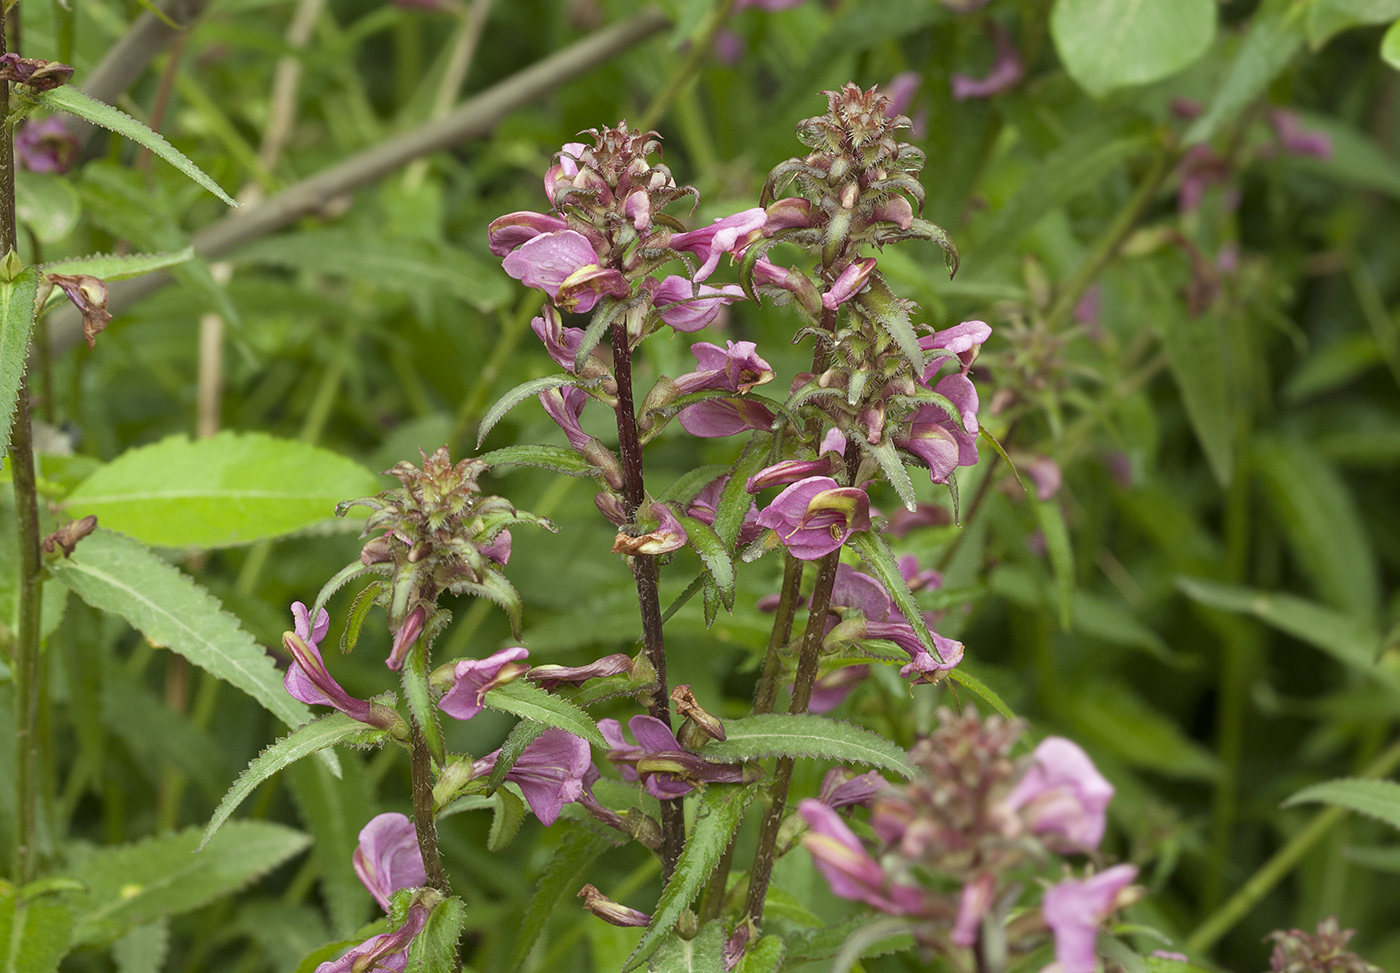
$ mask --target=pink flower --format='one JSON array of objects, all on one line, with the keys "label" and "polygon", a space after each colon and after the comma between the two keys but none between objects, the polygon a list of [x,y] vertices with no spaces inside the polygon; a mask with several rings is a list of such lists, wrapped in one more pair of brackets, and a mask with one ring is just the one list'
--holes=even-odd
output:
[{"label": "pink flower", "polygon": [[1066,844],[1066,850],[1089,850],[1097,847],[1102,838],[1106,823],[1106,809],[1114,793],[1114,788],[1097,770],[1086,753],[1075,742],[1059,737],[1048,737],[1038,745],[1033,755],[1033,763],[1005,801],[1005,807],[1026,817],[1034,833],[1061,837]]},{"label": "pink flower", "polygon": [[597,256],[587,238],[575,231],[568,229],[536,235],[505,257],[502,266],[507,273],[528,286],[544,290],[562,310],[586,312],[592,309],[602,295],[624,298],[631,292],[628,283],[618,270],[601,267]]},{"label": "pink flower", "polygon": [[686,277],[671,275],[651,287],[653,305],[660,309],[660,316],[663,322],[677,331],[689,333],[701,330],[716,318],[721,307],[745,298],[742,288],[731,284],[716,288],[706,284],[694,284]]},{"label": "pink flower", "polygon": [[24,168],[36,173],[57,174],[66,174],[77,159],[80,148],[77,140],[68,130],[62,117],[54,115],[40,120],[28,120],[17,131],[14,138],[15,157]]},{"label": "pink flower", "polygon": [[816,560],[840,548],[853,531],[869,529],[869,500],[864,491],[854,487],[840,487],[831,477],[813,476],[799,481],[784,489],[758,517],[758,524],[774,529],[792,554],[801,560]]},{"label": "pink flower", "polygon": [[808,799],[800,803],[799,812],[812,830],[802,838],[803,845],[812,854],[814,862],[828,882],[834,894],[847,899],[864,902],[883,912],[899,915],[919,912],[923,906],[923,892],[918,888],[891,882],[881,867],[869,854],[837,813],[821,801]]},{"label": "pink flower", "polygon": [[497,256],[504,258],[519,246],[542,234],[566,230],[568,225],[564,219],[530,211],[517,211],[497,218],[488,227],[489,250]]},{"label": "pink flower", "polygon": [[298,700],[311,705],[328,705],[361,722],[370,722],[372,709],[370,702],[350,696],[329,673],[320,654],[318,644],[326,636],[329,626],[329,614],[323,609],[319,612],[313,626],[307,608],[302,602],[293,602],[294,632],[283,633],[283,646],[294,658],[284,677],[284,685],[288,693]]},{"label": "pink flower", "polygon": [[738,397],[711,399],[696,403],[683,409],[678,416],[681,425],[689,434],[703,438],[720,438],[749,430],[770,428],[774,419],[773,413],[760,402]]},{"label": "pink flower", "polygon": [[1016,85],[1024,75],[1024,65],[1007,29],[995,21],[989,21],[989,29],[993,35],[996,52],[995,61],[989,73],[980,79],[959,73],[952,75],[952,88],[953,96],[958,102],[970,98],[985,98],[1002,92]]},{"label": "pink flower", "polygon": [[833,809],[857,805],[869,805],[875,795],[889,787],[888,781],[876,771],[872,771],[858,775],[846,768],[838,767],[829,771],[824,777],[820,788],[818,800]]},{"label": "pink flower", "polygon": [[872,258],[865,258],[849,264],[822,297],[823,308],[833,310],[846,302],[863,288],[876,267],[876,260]]},{"label": "pink flower", "polygon": [[430,908],[422,902],[416,902],[409,907],[404,923],[396,932],[374,936],[348,951],[338,959],[320,964],[316,969],[316,973],[365,973],[370,970],[376,973],[403,973],[406,967],[407,951],[413,940],[423,929],[430,915]]},{"label": "pink flower", "polygon": [[1034,484],[1037,499],[1047,501],[1053,498],[1063,485],[1062,471],[1056,462],[1048,456],[1038,455],[1024,466],[1024,470]]},{"label": "pink flower", "polygon": [[[726,475],[708,483],[692,501],[685,513],[712,527],[718,514],[717,506],[729,477]],[[758,510],[755,503],[751,501],[737,535],[736,542],[739,546],[746,546],[762,534],[763,528],[757,524]]]},{"label": "pink flower", "polygon": [[[556,821],[563,806],[579,799],[584,790],[583,779],[592,765],[587,741],[555,727],[547,730],[526,748],[505,778],[519,785],[527,803],[541,823],[549,827]],[[473,766],[473,777],[491,773],[500,754],[498,750],[476,761]]]},{"label": "pink flower", "polygon": [[1136,878],[1137,868],[1130,865],[1119,865],[1084,880],[1067,879],[1046,891],[1042,904],[1042,915],[1054,934],[1056,959],[1063,973],[1094,973],[1096,966],[1098,925],[1113,911],[1118,894]]},{"label": "pink flower", "polygon": [[454,666],[452,687],[438,701],[438,708],[459,721],[473,718],[482,710],[486,693],[517,678],[530,668],[521,662],[528,657],[528,650],[522,647],[513,647],[501,650],[482,660],[467,659],[459,660]]},{"label": "pink flower", "polygon": [[926,367],[923,377],[924,385],[931,384],[950,354],[957,357],[961,364],[961,370],[964,376],[978,356],[981,346],[991,336],[991,327],[981,320],[970,320],[919,339],[919,347],[925,352],[940,351],[946,354],[933,357]]},{"label": "pink flower", "polygon": [[671,236],[669,245],[672,249],[693,252],[703,263],[692,279],[698,282],[706,280],[715,270],[722,255],[728,253],[737,256],[742,250],[741,241],[746,244],[749,235],[762,230],[767,218],[766,211],[759,206],[715,221],[709,226]]},{"label": "pink flower", "polygon": [[634,667],[634,660],[627,655],[618,653],[605,656],[587,665],[571,667],[551,664],[535,666],[524,676],[527,680],[538,683],[543,689],[550,690],[562,684],[579,684],[594,678],[603,678],[623,673],[630,674]]},{"label": "pink flower", "polygon": [[992,874],[983,874],[965,884],[961,892],[959,909],[950,938],[954,944],[970,949],[976,944],[982,921],[991,904],[995,889],[995,880]]},{"label": "pink flower", "polygon": [[775,374],[770,364],[756,354],[756,343],[747,341],[726,341],[726,349],[707,342],[697,342],[690,349],[697,361],[697,370],[677,377],[674,381],[677,391],[683,395],[710,389],[724,389],[741,394],[772,380]]},{"label": "pink flower", "polygon": [[975,465],[978,460],[976,441],[978,398],[972,382],[964,375],[956,373],[944,377],[933,390],[946,398],[959,413],[964,428],[960,428],[942,407],[932,404],[920,406],[910,418],[907,432],[893,436],[896,445],[921,459],[928,466],[932,483],[945,483],[956,467]]},{"label": "pink flower", "polygon": [[418,888],[428,884],[414,823],[404,814],[393,812],[377,815],[359,833],[359,842],[352,859],[354,870],[364,886],[370,892],[386,913],[390,911],[390,900],[394,892],[401,889]]},{"label": "pink flower", "polygon": [[643,782],[648,793],[662,800],[680,797],[690,792],[698,782],[740,782],[743,778],[742,768],[737,765],[713,763],[683,749],[673,733],[662,720],[645,715],[631,717],[628,726],[639,745],[628,744],[617,721],[613,719],[598,720],[599,731],[611,747],[607,759],[617,766],[624,780]]},{"label": "pink flower", "polygon": [[1297,113],[1284,109],[1275,109],[1270,112],[1270,122],[1284,150],[1295,156],[1310,157],[1326,160],[1331,158],[1333,153],[1332,137],[1323,132],[1305,130]]}]

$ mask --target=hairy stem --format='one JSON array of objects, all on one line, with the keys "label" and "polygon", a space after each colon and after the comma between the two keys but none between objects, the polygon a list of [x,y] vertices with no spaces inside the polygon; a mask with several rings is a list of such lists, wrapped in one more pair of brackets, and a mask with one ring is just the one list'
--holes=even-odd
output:
[{"label": "hairy stem", "polygon": [[[627,315],[619,315],[612,327],[613,372],[618,388],[616,415],[623,480],[623,497],[628,518],[634,521],[645,496],[643,460],[635,414]],[[655,670],[655,686],[647,707],[649,714],[671,727],[671,719],[661,607],[659,600],[659,570],[654,556],[638,554],[628,557],[637,591],[646,657]],[[661,801],[662,851],[663,875],[668,881],[675,869],[685,837],[683,805],[680,799]]]},{"label": "hairy stem", "polygon": [[788,552],[785,556],[784,574],[778,606],[764,664],[757,687],[754,706],[754,714],[771,714],[774,708],[781,665],[782,650],[790,641],[797,605],[800,599],[800,587],[803,573],[802,562]]},{"label": "hairy stem", "polygon": [[411,743],[411,777],[415,830],[429,885],[446,896],[451,896],[451,888],[439,853],[434,815],[432,763],[427,743],[419,723],[410,715]]}]

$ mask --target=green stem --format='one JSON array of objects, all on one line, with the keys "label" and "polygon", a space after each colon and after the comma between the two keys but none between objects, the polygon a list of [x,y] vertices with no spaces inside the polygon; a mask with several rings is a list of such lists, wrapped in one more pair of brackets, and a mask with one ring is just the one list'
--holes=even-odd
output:
[{"label": "green stem", "polygon": [[[1319,812],[1310,823],[1298,832],[1277,852],[1219,909],[1190,935],[1185,945],[1189,953],[1202,953],[1208,950],[1235,926],[1246,915],[1288,874],[1297,866],[1308,852],[1334,827],[1347,816],[1347,809],[1333,806]],[[1373,779],[1387,776],[1400,766],[1400,742],[1396,742],[1362,772],[1361,778]]]},{"label": "green stem", "polygon": [[691,81],[703,62],[708,57],[714,38],[729,18],[736,0],[719,0],[710,13],[698,36],[694,38],[689,54],[668,80],[666,88],[652,101],[643,114],[639,126],[642,131],[648,131],[656,125]]},{"label": "green stem", "polygon": [[782,650],[790,641],[798,602],[803,571],[801,561],[789,553],[785,555],[784,573],[778,606],[763,668],[756,691],[754,714],[768,714],[773,712],[781,668]]}]

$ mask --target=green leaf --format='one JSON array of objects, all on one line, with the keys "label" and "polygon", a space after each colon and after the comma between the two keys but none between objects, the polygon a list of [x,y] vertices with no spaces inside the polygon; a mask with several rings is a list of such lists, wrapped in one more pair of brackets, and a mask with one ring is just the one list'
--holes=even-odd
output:
[{"label": "green leaf", "polygon": [[913,778],[913,770],[903,749],[884,737],[865,728],[815,715],[766,714],[725,721],[726,740],[708,743],[702,752],[707,759],[723,761],[741,761],[776,755],[823,758],[846,762],[859,763],[891,771],[907,779]]},{"label": "green leaf", "polygon": [[885,588],[918,637],[922,646],[936,659],[942,659],[941,654],[924,622],[923,614],[914,599],[885,540],[873,531],[862,531],[851,535],[848,544],[855,548],[875,576]]},{"label": "green leaf", "polygon": [[483,699],[486,706],[567,731],[586,740],[593,745],[605,750],[608,746],[592,717],[572,703],[550,693],[536,685],[524,680],[516,680],[488,691]]},{"label": "green leaf", "polygon": [[510,298],[510,285],[495,263],[489,265],[466,252],[443,242],[399,236],[387,242],[367,232],[333,228],[267,237],[237,250],[232,258],[241,263],[259,263],[291,268],[373,285],[393,292],[446,294],[486,312],[502,305]]},{"label": "green leaf", "polygon": [[74,920],[73,909],[53,895],[22,897],[12,884],[0,878],[0,957],[2,973],[52,973],[69,950]]},{"label": "green leaf", "polygon": [[924,368],[924,354],[918,343],[918,338],[909,317],[909,302],[898,297],[892,292],[882,276],[877,271],[870,276],[867,287],[854,297],[854,302],[868,318],[878,324],[896,345],[916,375],[922,375]]},{"label": "green leaf", "polygon": [[567,832],[546,866],[522,919],[508,969],[512,973],[520,970],[534,948],[549,919],[565,897],[574,895],[584,882],[587,869],[611,844],[608,839],[585,827],[572,826],[567,822],[562,822]]},{"label": "green leaf", "polygon": [[220,602],[186,575],[131,538],[101,529],[83,540],[70,558],[57,561],[50,567],[55,576],[92,607],[122,617],[154,645],[171,649],[206,671],[244,691],[289,726],[298,726],[312,717],[308,707],[285,692],[282,677],[267,654],[240,625],[237,619],[223,611]]},{"label": "green leaf", "polygon": [[892,441],[887,437],[878,444],[870,444],[860,435],[854,437],[860,447],[874,457],[906,509],[912,512],[917,509],[917,503],[911,478]]},{"label": "green leaf", "polygon": [[755,794],[754,788],[712,784],[707,787],[697,810],[695,821],[670,880],[663,889],[650,923],[622,972],[627,973],[640,967],[658,948],[674,926],[682,911],[688,907],[708,879],[738,827],[745,808]]},{"label": "green leaf", "polygon": [[765,935],[748,948],[738,968],[738,973],[778,973],[785,959],[786,947],[785,941],[777,935]]},{"label": "green leaf", "polygon": [[1125,684],[1105,679],[1086,682],[1077,687],[1074,704],[1066,716],[1077,732],[1076,739],[1112,752],[1131,764],[1152,770],[1166,776],[1182,779],[1217,780],[1223,767],[1214,754],[1186,735],[1178,724],[1138,696]]},{"label": "green leaf", "polygon": [[26,267],[14,281],[0,283],[0,459],[8,455],[10,437],[20,385],[25,370],[31,329],[34,323],[39,271],[33,267]]},{"label": "green leaf", "polygon": [[209,844],[234,810],[260,784],[274,774],[301,759],[335,744],[362,741],[369,734],[383,734],[341,713],[335,712],[303,725],[267,747],[245,768],[218,806],[205,829],[199,845],[201,849]]},{"label": "green leaf", "polygon": [[1380,53],[1383,60],[1393,68],[1400,71],[1400,20],[1396,20],[1386,32],[1382,39]]},{"label": "green leaf", "polygon": [[1055,582],[1056,598],[1061,629],[1067,631],[1071,628],[1073,599],[1075,585],[1074,566],[1069,533],[1059,506],[1053,501],[1032,500],[1036,516],[1046,542],[1046,548]]},{"label": "green leaf", "polygon": [[949,671],[948,675],[951,681],[955,682],[967,688],[979,696],[1003,716],[1008,719],[1015,719],[1015,714],[999,695],[982,681],[961,666]]},{"label": "green leaf", "polygon": [[505,447],[481,454],[477,458],[492,467],[523,466],[539,467],[572,476],[597,476],[601,474],[600,470],[571,448],[545,444],[526,444]]},{"label": "green leaf", "polygon": [[458,944],[466,917],[465,905],[460,898],[454,896],[439,901],[432,910],[422,931],[413,939],[408,951],[406,968],[417,973],[455,973],[459,970],[458,953]]},{"label": "green leaf", "polygon": [[1117,88],[1154,82],[1179,73],[1204,55],[1214,39],[1217,17],[1215,0],[1056,0],[1050,16],[1051,33],[1062,62],[1070,76],[1093,97],[1100,97]]},{"label": "green leaf", "polygon": [[511,409],[522,401],[543,391],[571,386],[580,386],[585,381],[575,376],[566,374],[547,376],[525,382],[511,389],[493,404],[482,419],[478,429],[477,447],[479,448],[492,428]]},{"label": "green leaf", "polygon": [[[835,956],[846,942],[862,930],[872,925],[871,918],[863,916],[794,936],[788,938],[786,963],[791,966]],[[887,930],[880,930],[880,937],[863,945],[861,956],[873,957],[909,948],[915,943],[906,924]]]},{"label": "green leaf", "polygon": [[526,812],[526,804],[508,788],[501,787],[493,793],[494,811],[487,843],[488,850],[494,853],[500,851],[509,844],[522,825]]},{"label": "green leaf", "polygon": [[149,149],[174,166],[192,180],[212,193],[230,206],[236,207],[237,203],[220,188],[216,182],[161,136],[135,119],[113,107],[95,99],[69,84],[30,96],[34,100],[52,110],[67,112],[122,135]]},{"label": "green leaf", "polygon": [[1400,678],[1391,664],[1375,662],[1376,651],[1381,642],[1380,632],[1354,617],[1288,594],[1269,593],[1253,589],[1222,584],[1196,578],[1179,577],[1176,584],[1187,596],[1204,605],[1230,612],[1252,615],[1277,629],[1315,646],[1353,670],[1375,679],[1393,690],[1400,691]]},{"label": "green leaf", "polygon": [[69,179],[56,174],[42,174],[21,170],[15,178],[16,219],[43,244],[55,244],[63,240],[74,230],[81,216],[81,203],[77,192]]},{"label": "green leaf", "polygon": [[836,954],[831,967],[831,973],[847,973],[856,966],[861,958],[891,951],[892,944],[903,942],[901,934],[906,935],[913,924],[907,919],[896,917],[886,917],[867,922],[852,932]]},{"label": "green leaf", "polygon": [[167,253],[116,255],[97,255],[56,261],[40,265],[44,273],[74,274],[86,274],[107,281],[126,279],[186,263],[194,259],[196,255],[191,246],[178,251]]},{"label": "green leaf", "polygon": [[713,973],[723,969],[723,949],[726,938],[722,921],[714,920],[708,923],[689,941],[674,933],[668,936],[657,949],[648,967],[649,973]]},{"label": "green leaf", "polygon": [[681,514],[676,517],[686,532],[689,545],[697,552],[719,593],[720,598],[726,610],[732,612],[734,606],[736,579],[731,553],[733,545],[726,545],[710,526],[695,518]]},{"label": "green leaf", "polygon": [[112,954],[118,973],[161,973],[169,950],[170,931],[168,919],[162,918],[150,923],[134,927],[112,945]]},{"label": "green leaf", "polygon": [[[317,851],[319,885],[332,932],[336,936],[349,935],[358,927],[369,910],[370,896],[356,876],[352,862],[360,831],[370,819],[373,808],[373,788],[358,753],[340,753],[341,775],[337,778],[321,761],[299,761],[288,766],[285,778],[304,827],[314,840]],[[322,939],[317,939],[307,946],[317,945]]]},{"label": "green leaf", "polygon": [[492,791],[496,791],[502,786],[506,775],[513,767],[526,748],[543,734],[549,728],[548,724],[531,720],[523,720],[517,724],[508,735],[501,748],[496,762],[488,779],[488,788]]},{"label": "green leaf", "polygon": [[1314,0],[1309,5],[1307,20],[1308,39],[1313,49],[1318,49],[1339,32],[1355,27],[1383,23],[1400,17],[1400,0]]},{"label": "green leaf", "polygon": [[656,497],[657,502],[675,503],[683,507],[688,506],[707,485],[716,479],[730,473],[730,467],[722,464],[707,464],[683,473],[664,491]]},{"label": "green leaf", "polygon": [[1217,482],[1224,486],[1230,482],[1234,468],[1234,414],[1227,370],[1228,350],[1228,325],[1213,314],[1190,315],[1170,312],[1177,304],[1168,293],[1159,276],[1152,272],[1149,276],[1150,288],[1156,294],[1161,312],[1153,317],[1190,422]]},{"label": "green leaf", "polygon": [[103,849],[76,864],[73,875],[88,887],[85,893],[75,896],[73,904],[79,918],[74,944],[97,945],[108,942],[133,927],[161,917],[186,913],[241,888],[310,846],[309,836],[284,826],[262,821],[239,821],[230,823],[197,855],[200,833],[196,827],[129,845]]},{"label": "green leaf", "polygon": [[756,433],[745,445],[734,467],[729,480],[722,489],[713,526],[715,532],[725,545],[732,548],[736,542],[745,517],[753,505],[753,498],[746,490],[746,480],[768,465],[768,453],[773,437],[766,433]]},{"label": "green leaf", "polygon": [[102,526],[126,533],[152,546],[214,548],[248,543],[297,531],[332,517],[336,503],[343,499],[377,493],[380,484],[373,474],[344,456],[300,442],[274,438],[264,434],[226,431],[209,438],[191,440],[182,435],[173,435],[151,445],[128,450],[84,480],[69,496],[68,517],[96,514]]},{"label": "green leaf", "polygon": [[590,356],[618,316],[631,310],[639,302],[635,297],[619,301],[608,298],[604,298],[601,304],[595,309],[581,338],[576,354],[573,372],[582,372]]},{"label": "green leaf", "polygon": [[1303,45],[1304,37],[1302,10],[1307,7],[1288,0],[1266,0],[1252,18],[1223,81],[1216,88],[1214,97],[1206,109],[1192,124],[1183,138],[1183,146],[1187,147],[1209,141],[1221,126],[1230,122],[1259,96],[1269,84],[1288,64]]},{"label": "green leaf", "polygon": [[1281,806],[1286,808],[1305,803],[1323,803],[1348,809],[1375,819],[1393,828],[1400,829],[1400,784],[1387,780],[1345,778],[1325,782],[1307,787],[1285,800]]}]

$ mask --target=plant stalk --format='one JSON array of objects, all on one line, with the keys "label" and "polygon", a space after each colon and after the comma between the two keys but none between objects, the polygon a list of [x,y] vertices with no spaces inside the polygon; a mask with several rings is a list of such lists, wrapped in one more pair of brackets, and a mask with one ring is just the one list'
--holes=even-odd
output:
[{"label": "plant stalk", "polygon": [[415,830],[429,885],[445,896],[452,896],[451,888],[439,853],[434,815],[432,763],[427,743],[421,727],[410,712],[411,777]]}]

